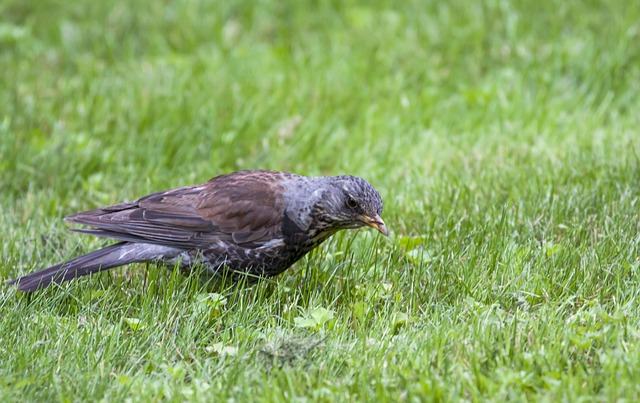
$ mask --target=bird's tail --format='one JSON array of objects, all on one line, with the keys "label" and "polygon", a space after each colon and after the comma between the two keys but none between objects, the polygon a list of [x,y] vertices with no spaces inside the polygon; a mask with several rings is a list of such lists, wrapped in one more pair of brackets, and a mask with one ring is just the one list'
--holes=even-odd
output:
[{"label": "bird's tail", "polygon": [[17,284],[19,290],[29,292],[34,291],[48,287],[52,283],[59,283],[83,276],[98,272],[107,270],[130,263],[148,261],[153,260],[158,257],[158,246],[137,243],[121,242],[70,260],[10,281],[9,284]]}]

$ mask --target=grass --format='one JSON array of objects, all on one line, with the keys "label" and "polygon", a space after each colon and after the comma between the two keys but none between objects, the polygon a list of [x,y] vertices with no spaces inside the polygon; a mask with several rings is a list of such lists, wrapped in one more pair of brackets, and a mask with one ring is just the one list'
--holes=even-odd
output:
[{"label": "grass", "polygon": [[68,233],[61,218],[74,212],[136,198],[151,192],[199,182],[236,169],[270,168],[310,175],[350,173],[368,178],[382,193],[390,238],[363,231],[340,234],[279,277],[253,286],[212,284],[153,266],[133,265],[26,296],[7,286],[0,288],[0,394],[6,401],[163,400],[341,401],[346,400],[639,400],[640,367],[640,133],[640,9],[625,1],[410,1],[406,2],[156,1],[30,2],[7,0],[0,2],[0,230],[2,253],[0,279],[9,279],[103,245],[105,241]]}]

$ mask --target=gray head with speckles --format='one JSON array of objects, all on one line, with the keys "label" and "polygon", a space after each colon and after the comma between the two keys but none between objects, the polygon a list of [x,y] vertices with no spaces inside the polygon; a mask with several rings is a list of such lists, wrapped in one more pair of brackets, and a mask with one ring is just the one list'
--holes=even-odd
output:
[{"label": "gray head with speckles", "polygon": [[374,228],[383,234],[387,236],[387,229],[381,217],[383,209],[382,199],[378,191],[367,181],[358,177],[346,175],[316,178],[323,183],[322,197],[315,202],[315,211],[318,216],[316,220],[323,221],[336,230],[369,226]]}]

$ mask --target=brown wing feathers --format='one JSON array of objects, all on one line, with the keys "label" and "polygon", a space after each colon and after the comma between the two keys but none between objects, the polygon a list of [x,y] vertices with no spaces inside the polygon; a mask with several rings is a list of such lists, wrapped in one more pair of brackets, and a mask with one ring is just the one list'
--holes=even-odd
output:
[{"label": "brown wing feathers", "polygon": [[65,219],[69,222],[91,226],[95,229],[79,229],[74,231],[135,242],[145,242],[184,248],[200,247],[217,240],[231,242],[247,247],[257,247],[271,239],[281,236],[282,208],[282,200],[269,188],[260,182],[245,181],[241,184],[234,180],[227,180],[223,175],[199,186],[194,186],[156,193],[135,201],[73,215]]}]

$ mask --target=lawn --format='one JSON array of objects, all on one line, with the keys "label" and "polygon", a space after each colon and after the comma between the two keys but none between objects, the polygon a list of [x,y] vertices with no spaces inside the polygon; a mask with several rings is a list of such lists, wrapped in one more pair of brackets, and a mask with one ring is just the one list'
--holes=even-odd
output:
[{"label": "lawn", "polygon": [[0,6],[0,280],[4,281],[108,244],[106,240],[70,233],[61,218],[75,212],[133,199],[155,191],[202,182],[216,175],[241,169],[276,169],[308,175],[354,174],[368,179],[382,193],[389,238],[367,229],[339,234],[280,276],[251,286],[207,281],[152,265],[132,265],[31,294],[0,286],[0,396],[6,401],[183,401],[239,400],[243,401],[640,400],[640,7],[629,1],[500,0],[394,1],[121,1],[3,0]]}]

